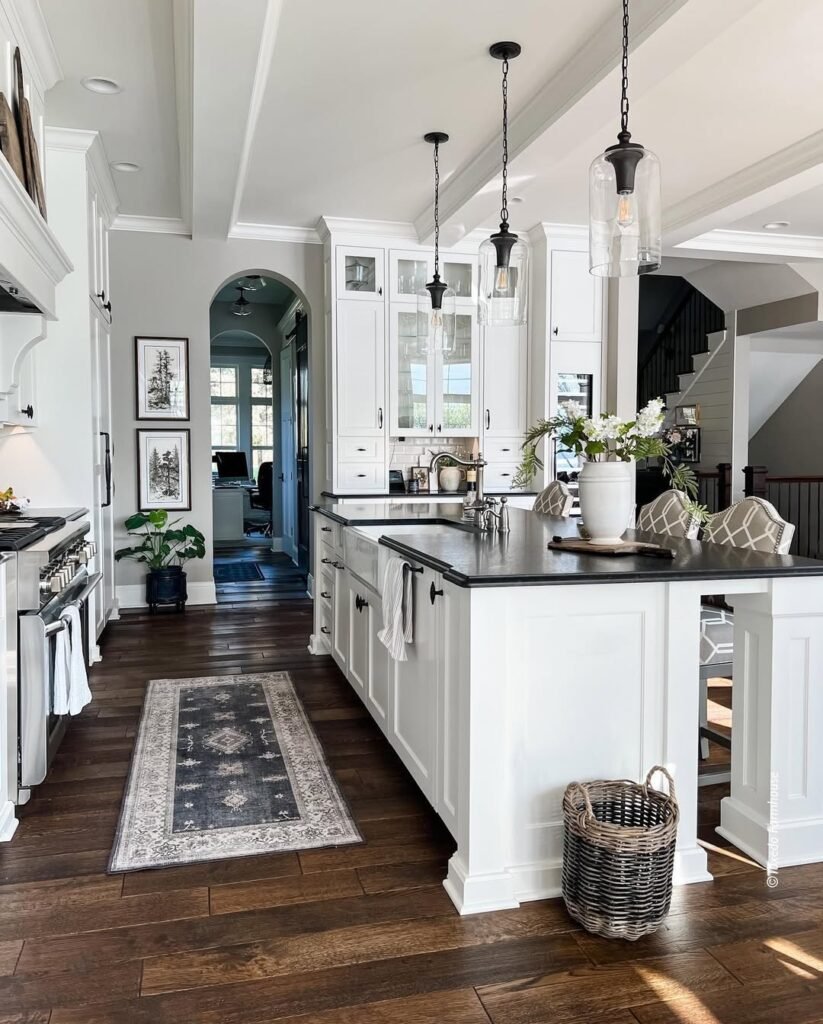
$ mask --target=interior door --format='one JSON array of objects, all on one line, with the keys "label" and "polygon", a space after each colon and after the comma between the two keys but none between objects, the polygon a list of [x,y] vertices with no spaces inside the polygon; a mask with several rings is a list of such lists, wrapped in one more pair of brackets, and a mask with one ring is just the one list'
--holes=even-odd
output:
[{"label": "interior door", "polygon": [[285,553],[295,560],[297,556],[296,533],[296,508],[297,510],[295,471],[295,398],[293,393],[295,352],[292,342],[280,352],[280,370],[281,450],[282,470],[281,474],[282,490],[283,548]]},{"label": "interior door", "polygon": [[297,519],[296,526],[297,560],[299,567],[307,571],[310,564],[310,536],[311,532],[309,508],[310,492],[309,437],[309,364],[307,320],[303,316],[296,325],[296,461],[296,493]]},{"label": "interior door", "polygon": [[97,547],[97,565],[103,576],[102,582],[93,595],[93,617],[96,638],[100,636],[113,612],[115,596],[114,578],[113,459],[111,416],[110,357],[110,334],[92,300],[90,311],[90,324],[92,339],[93,407],[92,411],[94,446],[94,500],[92,512],[94,536]]}]

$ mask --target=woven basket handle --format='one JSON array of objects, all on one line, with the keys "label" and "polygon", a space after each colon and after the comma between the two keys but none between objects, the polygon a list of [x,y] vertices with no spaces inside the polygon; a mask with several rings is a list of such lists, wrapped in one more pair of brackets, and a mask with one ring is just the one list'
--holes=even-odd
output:
[{"label": "woven basket handle", "polygon": [[594,818],[594,813],[591,801],[589,796],[587,787],[578,783],[574,783],[569,786],[569,790],[577,796],[579,794],[582,798],[584,802],[586,810],[586,817],[592,819]]},{"label": "woven basket handle", "polygon": [[675,784],[672,776],[664,766],[660,765],[656,765],[651,768],[647,774],[644,784],[646,790],[650,789],[652,778],[658,771],[665,777],[668,783],[669,795],[672,801],[676,802],[676,793]]}]

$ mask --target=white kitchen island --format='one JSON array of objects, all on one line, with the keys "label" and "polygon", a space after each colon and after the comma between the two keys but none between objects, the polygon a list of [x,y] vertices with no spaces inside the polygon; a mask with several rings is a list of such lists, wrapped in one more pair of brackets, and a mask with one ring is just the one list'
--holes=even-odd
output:
[{"label": "white kitchen island", "polygon": [[[735,717],[731,796],[722,802],[721,834],[769,869],[823,860],[823,562],[761,554],[691,541],[669,541],[677,554],[672,561],[644,558],[613,559],[546,550],[552,535],[575,536],[574,524],[512,508],[510,535],[485,535],[461,526],[459,506],[326,504],[315,508],[315,629],[310,647],[316,654],[331,652],[404,763],[458,842],[444,884],[461,914],[517,907],[521,901],[559,895],[563,836],[561,801],[567,783],[602,778],[642,779],[651,765],[664,764],[675,777],[681,814],[675,867],[677,883],[709,881],[705,851],[697,843],[698,669],[701,595],[723,593],[735,607]],[[396,553],[420,571],[413,576],[415,639],[406,662],[393,662],[375,636],[382,623],[379,590],[382,563]]]}]

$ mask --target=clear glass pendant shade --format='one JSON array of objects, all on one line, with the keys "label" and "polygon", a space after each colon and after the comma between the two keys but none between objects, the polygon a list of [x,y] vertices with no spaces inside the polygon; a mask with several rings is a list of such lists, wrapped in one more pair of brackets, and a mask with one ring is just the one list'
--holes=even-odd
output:
[{"label": "clear glass pendant shade", "polygon": [[417,344],[419,354],[425,355],[431,352],[442,352],[448,354],[453,350],[455,342],[456,318],[456,294],[450,287],[443,292],[440,309],[432,309],[432,299],[428,290],[422,289],[417,292]]},{"label": "clear glass pendant shade", "polygon": [[520,238],[511,246],[507,266],[499,263],[498,249],[489,237],[481,245],[479,251],[479,320],[481,324],[504,325],[517,325],[526,323],[529,273],[528,260],[528,247]]},{"label": "clear glass pendant shade", "polygon": [[618,193],[617,170],[608,150],[596,158],[590,167],[590,270],[593,275],[604,277],[635,276],[660,269],[662,253],[661,178],[659,160],[650,150],[644,149],[634,172],[634,184],[632,192]]}]

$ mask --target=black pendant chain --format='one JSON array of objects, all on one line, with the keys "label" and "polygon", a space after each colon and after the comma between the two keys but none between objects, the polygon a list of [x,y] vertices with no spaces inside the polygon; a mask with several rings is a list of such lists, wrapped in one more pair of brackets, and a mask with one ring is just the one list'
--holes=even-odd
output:
[{"label": "black pendant chain", "polygon": [[501,222],[508,223],[507,197],[508,139],[508,84],[509,61],[507,56],[503,61],[502,93],[503,99],[503,133],[502,188]]},{"label": "black pendant chain", "polygon": [[629,109],[628,88],[628,61],[629,39],[629,0],[623,0],[623,26],[622,49],[622,74],[621,97],[621,132],[619,137],[623,136],[627,142],[631,135],[628,128]]},{"label": "black pendant chain", "polygon": [[436,276],[439,272],[439,186],[440,182],[439,163],[439,140],[434,143],[434,166],[435,186],[434,209],[434,272]]}]

